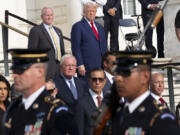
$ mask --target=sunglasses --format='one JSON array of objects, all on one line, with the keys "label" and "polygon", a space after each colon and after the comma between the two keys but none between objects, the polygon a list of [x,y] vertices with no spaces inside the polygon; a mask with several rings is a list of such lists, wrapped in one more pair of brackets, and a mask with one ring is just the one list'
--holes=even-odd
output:
[{"label": "sunglasses", "polygon": [[106,78],[94,78],[96,77],[90,79],[94,82],[95,82],[99,81],[100,83],[104,82],[104,79]]},{"label": "sunglasses", "polygon": [[19,74],[19,75],[23,74],[26,69],[12,69],[12,73],[15,74]]},{"label": "sunglasses", "polygon": [[49,94],[52,94],[54,92],[55,88],[51,89],[49,89],[47,90]]}]

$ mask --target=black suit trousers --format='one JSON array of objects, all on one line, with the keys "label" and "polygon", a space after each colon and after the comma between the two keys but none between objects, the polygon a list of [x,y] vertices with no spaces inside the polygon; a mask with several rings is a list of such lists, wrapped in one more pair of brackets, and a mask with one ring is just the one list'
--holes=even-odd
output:
[{"label": "black suit trousers", "polygon": [[[156,28],[157,36],[157,41],[158,57],[160,58],[164,57],[164,21],[163,17],[162,17]],[[152,39],[153,33],[153,29],[151,28],[149,28],[146,33],[145,35],[145,39],[146,47],[147,49],[151,49],[153,48]],[[149,13],[146,12],[142,13],[142,17],[144,25],[144,27],[145,27],[149,20],[152,14],[153,13]]]},{"label": "black suit trousers", "polygon": [[119,29],[118,31],[119,27],[119,21],[118,23],[119,19],[116,17],[112,17],[108,15],[104,17],[104,27],[106,39],[108,39],[108,34],[110,31],[110,51],[115,51],[119,50],[119,46],[118,35]]}]

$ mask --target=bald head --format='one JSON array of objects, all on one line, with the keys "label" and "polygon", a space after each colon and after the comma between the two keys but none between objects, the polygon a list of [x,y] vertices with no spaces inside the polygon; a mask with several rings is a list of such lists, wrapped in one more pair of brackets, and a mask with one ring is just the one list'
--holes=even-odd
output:
[{"label": "bald head", "polygon": [[151,92],[152,92],[157,95],[160,96],[161,96],[161,95],[164,90],[164,78],[162,74],[158,73],[153,73],[151,77],[150,86],[150,88]]}]

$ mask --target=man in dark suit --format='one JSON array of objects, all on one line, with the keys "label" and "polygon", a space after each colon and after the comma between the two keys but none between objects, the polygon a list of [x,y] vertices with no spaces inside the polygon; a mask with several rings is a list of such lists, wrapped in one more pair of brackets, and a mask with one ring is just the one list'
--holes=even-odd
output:
[{"label": "man in dark suit", "polygon": [[62,33],[60,29],[52,25],[54,17],[53,16],[53,11],[51,8],[45,7],[42,10],[41,17],[43,22],[39,25],[34,27],[30,30],[28,42],[28,47],[29,49],[34,48],[42,49],[46,48],[50,48],[50,51],[48,52],[49,60],[48,65],[49,65],[47,73],[47,80],[49,79],[53,79],[59,72],[59,68],[58,64],[62,55],[64,55],[65,51]]},{"label": "man in dark suit", "polygon": [[106,83],[103,89],[103,92],[108,92],[106,91],[110,90],[110,88],[114,81],[113,78],[114,78],[114,74],[113,70],[115,67],[116,56],[115,55],[113,52],[107,52],[103,55],[102,60],[102,64],[106,77]]},{"label": "man in dark suit", "polygon": [[[140,4],[141,2],[142,8],[142,16],[144,27],[145,27],[148,22],[153,14],[153,11],[159,6],[159,2],[163,0],[139,0]],[[157,44],[158,54],[158,58],[164,58],[164,21],[163,17],[162,17],[156,28],[157,34]],[[149,28],[146,33],[145,36],[145,40],[146,48],[149,50],[154,50],[153,43],[152,44],[152,39],[153,29],[151,28]]]},{"label": "man in dark suit", "polygon": [[83,14],[84,16],[82,20],[78,22],[73,25],[71,33],[72,51],[73,55],[75,56],[77,60],[78,72],[81,76],[85,76],[87,77],[88,72],[92,69],[96,67],[101,67],[101,58],[103,54],[107,51],[107,44],[103,27],[99,24],[94,21],[96,13],[96,4],[95,4],[92,2],[87,2],[87,3],[83,5]]},{"label": "man in dark suit", "polygon": [[64,101],[73,111],[74,109],[74,107],[79,98],[81,98],[87,90],[88,88],[87,83],[83,80],[79,78],[75,77],[76,70],[77,64],[75,57],[69,54],[65,54],[62,58],[60,62],[60,74],[54,78],[54,80],[55,84],[58,89],[57,97],[58,97]]},{"label": "man in dark suit", "polygon": [[103,94],[102,90],[106,82],[105,74],[103,70],[104,69],[96,68],[91,70],[88,76],[88,83],[90,87],[89,91],[80,99],[79,100],[77,106],[76,104],[75,119],[76,120],[79,131],[79,135],[91,135],[90,124],[91,119],[91,115],[100,107],[101,102],[103,98]]},{"label": "man in dark suit", "polygon": [[31,134],[46,135],[63,135],[67,134],[78,135],[77,128],[75,124],[74,118],[69,109],[62,100],[51,97],[47,91],[45,87],[45,78],[47,66],[48,57],[47,50],[41,49],[14,49],[10,50],[12,57],[12,65],[11,69],[12,69],[14,81],[14,86],[16,90],[20,92],[22,96],[12,102],[9,107],[5,115],[3,126],[4,128],[4,134],[9,135],[27,135]]},{"label": "man in dark suit", "polygon": [[106,38],[107,40],[108,38],[108,34],[110,31],[110,51],[115,51],[119,50],[119,43],[118,39],[119,27],[119,20],[121,16],[122,18],[122,13],[121,0],[107,0],[107,2],[105,6],[103,7],[104,17],[104,27]]},{"label": "man in dark suit", "polygon": [[179,10],[176,15],[175,20],[175,29],[176,35],[179,41],[180,41],[180,10]]},{"label": "man in dark suit", "polygon": [[126,52],[119,52],[117,55],[117,67],[115,70],[115,80],[117,94],[124,97],[127,101],[122,109],[117,108],[117,109],[113,115],[113,125],[112,129],[113,135],[119,135],[119,134],[123,135],[127,134],[150,135],[169,135],[171,134],[176,135],[180,135],[180,129],[175,117],[170,111],[167,107],[157,103],[151,95],[148,89],[151,75],[151,70],[150,66],[152,61],[152,52],[146,51],[130,51]]},{"label": "man in dark suit", "polygon": [[168,108],[167,102],[162,98],[162,94],[164,90],[164,77],[161,73],[155,72],[156,73],[152,73],[150,81],[150,89],[152,97],[158,102],[162,104],[162,105],[166,105]]}]

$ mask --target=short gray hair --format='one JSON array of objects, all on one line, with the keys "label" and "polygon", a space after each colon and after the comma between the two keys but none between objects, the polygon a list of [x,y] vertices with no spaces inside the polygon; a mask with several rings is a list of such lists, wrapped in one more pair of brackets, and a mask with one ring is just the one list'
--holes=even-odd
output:
[{"label": "short gray hair", "polygon": [[97,6],[95,2],[90,2],[92,1],[88,2],[87,2],[83,4],[83,14],[88,7],[92,7],[96,8],[97,11]]},{"label": "short gray hair", "polygon": [[53,12],[53,9],[49,7],[43,7],[41,11],[41,15],[45,14],[44,13],[44,10],[47,9],[51,9]]},{"label": "short gray hair", "polygon": [[75,56],[74,56],[71,54],[66,54],[62,56],[60,61],[60,65],[62,65],[63,61],[64,63],[65,58],[74,58],[77,63]]}]

